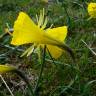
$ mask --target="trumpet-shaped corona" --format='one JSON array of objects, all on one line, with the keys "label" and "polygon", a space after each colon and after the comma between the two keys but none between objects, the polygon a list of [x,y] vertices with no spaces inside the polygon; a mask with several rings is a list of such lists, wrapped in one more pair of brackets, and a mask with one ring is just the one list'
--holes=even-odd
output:
[{"label": "trumpet-shaped corona", "polygon": [[59,45],[59,43],[64,41],[67,35],[67,26],[65,26],[54,28],[49,28],[45,30],[45,29],[47,22],[47,18],[46,18],[44,23],[44,11],[43,14],[40,14],[39,20],[37,16],[38,23],[37,25],[33,22],[31,18],[25,13],[24,12],[20,12],[18,17],[14,24],[14,30],[12,36],[13,36],[12,39],[11,44],[16,45],[20,45],[30,43],[42,44],[40,45],[44,44],[46,45],[49,51],[53,58],[59,58],[57,57],[61,56],[62,52],[62,49],[59,48],[55,45]]},{"label": "trumpet-shaped corona", "polygon": [[[56,28],[49,29],[48,28],[47,33],[54,38],[58,38],[58,41],[59,39],[62,43],[64,41],[67,35],[67,27],[65,26]],[[60,57],[63,51],[63,50],[55,46],[51,45],[47,45],[47,47],[52,56],[52,57],[56,58]]]},{"label": "trumpet-shaped corona", "polygon": [[89,3],[88,6],[88,12],[90,16],[90,18],[96,18],[96,3]]}]

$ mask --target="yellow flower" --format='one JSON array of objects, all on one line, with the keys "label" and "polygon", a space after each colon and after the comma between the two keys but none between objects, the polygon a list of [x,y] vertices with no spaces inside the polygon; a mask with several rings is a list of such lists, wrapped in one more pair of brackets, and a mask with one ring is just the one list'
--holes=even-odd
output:
[{"label": "yellow flower", "polygon": [[41,2],[49,3],[48,2],[48,0],[41,0]]},{"label": "yellow flower", "polygon": [[89,3],[88,6],[88,12],[90,16],[90,18],[96,18],[96,3]]},{"label": "yellow flower", "polygon": [[60,46],[61,48],[61,45],[65,44],[63,43],[67,35],[67,26],[64,26],[55,28],[51,28],[45,29],[47,23],[47,19],[46,17],[44,22],[44,11],[43,14],[41,12],[40,15],[39,20],[37,16],[37,18],[38,24],[36,25],[32,20],[26,13],[22,12],[20,12],[18,17],[14,24],[14,30],[13,32],[11,44],[16,45],[28,44],[29,43],[41,44],[42,47],[42,43],[43,44],[47,45],[47,47],[49,51],[53,58],[58,58],[60,55],[61,57],[62,51],[63,50],[56,46]]},{"label": "yellow flower", "polygon": [[16,70],[14,67],[5,65],[0,65],[0,74],[3,73],[4,73]]},{"label": "yellow flower", "polygon": [[[49,35],[56,39],[56,38],[62,42],[64,42],[65,39],[67,35],[67,27],[65,26],[63,26],[61,27],[49,29],[46,31],[48,34]],[[52,56],[52,57],[57,58],[61,56],[63,51],[63,50],[55,46],[49,45],[47,45],[47,47]]]}]

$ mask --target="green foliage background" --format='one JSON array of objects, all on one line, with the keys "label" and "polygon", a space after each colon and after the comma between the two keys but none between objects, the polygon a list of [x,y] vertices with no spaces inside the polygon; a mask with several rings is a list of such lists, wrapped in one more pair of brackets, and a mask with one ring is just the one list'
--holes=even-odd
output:
[{"label": "green foliage background", "polygon": [[[23,11],[27,13],[31,16],[34,21],[36,21],[36,14],[38,14],[41,9],[45,8],[45,15],[47,15],[49,19],[47,27],[49,27],[52,23],[54,28],[55,27],[65,25],[69,26],[69,32],[67,37],[66,42],[74,51],[76,56],[76,64],[72,63],[72,61],[69,57],[68,54],[63,54],[58,60],[54,61],[56,63],[54,64],[53,64],[51,59],[47,57],[46,58],[46,64],[44,70],[43,77],[39,86],[37,96],[95,96],[96,94],[96,57],[86,46],[81,40],[85,41],[96,53],[96,19],[94,19],[88,20],[89,16],[87,12],[87,3],[91,1],[89,0],[48,0],[51,2],[46,3],[42,1],[38,0],[0,0],[0,34],[2,35],[6,26],[6,23],[8,23],[10,27],[13,27],[13,24],[20,11]],[[22,70],[24,70],[24,73],[28,75],[30,78],[33,85],[34,87],[37,76],[38,77],[40,66],[37,59],[35,55],[31,56],[27,58],[27,57],[20,58],[20,56],[27,46],[26,47],[22,46],[16,48],[9,44],[11,37],[7,35],[1,38],[0,39],[0,63],[4,64],[7,63],[11,64],[16,66]],[[15,85],[18,84],[23,81],[17,76],[12,74],[9,74],[5,76],[5,79],[15,96],[28,96],[28,90],[26,86],[26,84],[18,86]],[[9,96],[9,94],[6,88],[4,87],[2,82],[0,82],[0,96]],[[79,67],[79,72],[78,70]]]}]

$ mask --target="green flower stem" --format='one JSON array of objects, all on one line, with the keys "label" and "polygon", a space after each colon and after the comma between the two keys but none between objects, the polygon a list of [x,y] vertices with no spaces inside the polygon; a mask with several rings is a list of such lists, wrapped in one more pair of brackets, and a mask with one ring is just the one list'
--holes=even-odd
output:
[{"label": "green flower stem", "polygon": [[50,57],[52,61],[53,64],[54,62],[54,65],[58,66],[55,64],[55,63],[53,58],[50,53],[48,48],[46,48]]},{"label": "green flower stem", "polygon": [[44,67],[45,61],[45,57],[46,53],[45,55],[46,51],[46,47],[45,45],[43,52],[43,56],[42,54],[43,57],[41,61],[41,68],[39,76],[34,90],[34,94],[35,96],[40,82],[40,80],[41,80]]}]

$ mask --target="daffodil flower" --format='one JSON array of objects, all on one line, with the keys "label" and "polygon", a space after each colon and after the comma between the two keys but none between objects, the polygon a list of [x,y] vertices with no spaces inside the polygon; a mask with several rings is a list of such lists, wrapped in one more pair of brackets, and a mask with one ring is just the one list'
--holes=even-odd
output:
[{"label": "daffodil flower", "polygon": [[[64,49],[68,51],[71,55],[73,55],[72,52],[72,50],[63,43],[67,35],[67,26],[65,26],[54,28],[50,28],[44,29],[46,28],[47,20],[48,22],[47,18],[44,18],[44,11],[42,12],[40,12],[40,15],[39,19],[37,15],[37,20],[38,24],[36,25],[30,17],[25,13],[24,12],[20,12],[18,17],[14,24],[14,31],[13,31],[11,44],[16,45],[21,45],[25,44],[32,43],[36,45],[38,45],[38,44],[42,46],[43,49],[43,45],[46,45],[49,51],[53,58],[59,58],[57,57],[61,56],[63,50],[61,49]],[[31,49],[29,48],[26,52]]]},{"label": "daffodil flower", "polygon": [[90,16],[90,20],[92,18],[96,18],[96,3],[92,3],[92,2],[88,4],[88,12]]},{"label": "daffodil flower", "polygon": [[6,65],[0,65],[0,74],[3,73],[10,72],[16,70],[14,67]]}]

